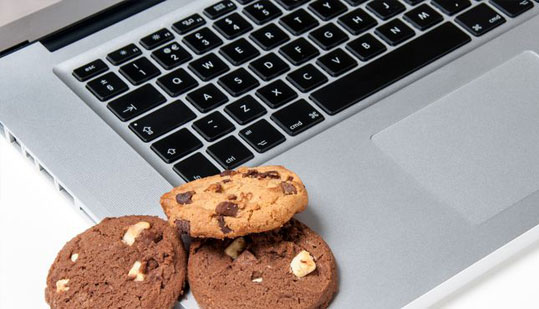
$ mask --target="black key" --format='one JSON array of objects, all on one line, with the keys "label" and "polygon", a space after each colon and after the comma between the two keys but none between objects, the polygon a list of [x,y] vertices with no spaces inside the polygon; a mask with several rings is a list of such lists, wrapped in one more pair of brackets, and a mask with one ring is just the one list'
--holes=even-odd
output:
[{"label": "black key", "polygon": [[225,169],[233,169],[248,161],[254,157],[251,151],[248,150],[238,139],[233,136],[230,136],[208,147],[207,152]]},{"label": "black key", "polygon": [[108,66],[101,59],[97,59],[89,63],[74,70],[72,74],[80,81],[85,81],[104,72],[108,70]]},{"label": "black key", "polygon": [[329,20],[345,12],[348,8],[343,3],[337,0],[317,0],[309,5],[309,9],[315,13],[318,17],[325,21]]},{"label": "black key", "polygon": [[422,2],[423,1],[425,0],[403,0],[406,2],[411,5],[415,5]]},{"label": "black key", "polygon": [[159,109],[131,123],[128,127],[140,138],[145,142],[149,142],[162,135],[196,118],[196,116],[185,104],[178,100]]},{"label": "black key", "polygon": [[174,97],[178,96],[198,86],[198,82],[188,73],[182,68],[180,68],[164,76],[157,79],[157,84],[171,96]]},{"label": "black key", "polygon": [[320,54],[319,50],[310,43],[304,38],[300,38],[280,48],[280,53],[285,56],[285,58],[295,65],[300,65],[314,58]]},{"label": "black key", "polygon": [[196,107],[199,111],[203,112],[207,112],[227,102],[228,102],[228,97],[213,84],[208,84],[186,95],[186,99]]},{"label": "black key", "polygon": [[286,9],[288,10],[292,10],[310,1],[308,0],[277,0],[278,3]]},{"label": "black key", "polygon": [[172,25],[173,29],[180,34],[185,34],[205,24],[206,23],[203,17],[198,14],[194,14],[177,22]]},{"label": "black key", "polygon": [[107,106],[121,121],[127,121],[165,102],[166,98],[150,84],[147,84],[134,90],[129,93],[110,102]]},{"label": "black key", "polygon": [[253,1],[254,0],[235,0],[238,2],[243,5],[249,4],[249,3]]},{"label": "black key", "polygon": [[336,25],[329,23],[313,31],[309,34],[309,38],[311,39],[321,47],[325,50],[329,50],[338,45],[348,40],[348,36],[340,29]]},{"label": "black key", "polygon": [[259,86],[259,81],[243,68],[240,68],[236,70],[221,77],[218,82],[221,86],[233,96],[237,97]]},{"label": "black key", "polygon": [[277,80],[261,88],[256,91],[256,95],[265,103],[272,108],[276,108],[281,106],[289,102],[298,97],[298,94],[294,90],[281,80]]},{"label": "black key", "polygon": [[357,35],[373,27],[377,24],[376,20],[362,9],[359,8],[343,16],[338,19],[339,23],[353,35]]},{"label": "black key", "polygon": [[181,161],[174,166],[174,171],[177,173],[187,182],[218,174],[219,170],[207,159],[201,153],[197,153]]},{"label": "black key", "polygon": [[471,41],[471,38],[453,24],[447,22],[436,28],[366,65],[314,92],[310,97],[314,101],[328,113],[332,115],[360,101],[378,91],[416,71]]},{"label": "black key", "polygon": [[128,90],[128,86],[115,74],[112,71],[87,83],[86,87],[100,100],[103,101],[107,100],[115,96]]},{"label": "black key", "polygon": [[213,5],[204,9],[204,14],[210,18],[215,19],[220,17],[236,9],[236,6],[232,1],[228,0],[223,0],[225,1],[220,1]]},{"label": "black key", "polygon": [[246,20],[237,13],[234,13],[220,20],[216,21],[213,25],[223,36],[230,40],[235,38],[253,29],[252,25]]},{"label": "black key", "polygon": [[277,56],[273,53],[270,53],[256,60],[255,60],[249,64],[249,68],[255,72],[259,77],[265,81],[268,81],[284,73],[290,69],[290,66]]},{"label": "black key", "polygon": [[256,23],[260,25],[270,21],[276,18],[281,15],[282,15],[282,11],[270,1],[266,0],[261,0],[244,8],[243,12],[252,20]]},{"label": "black key", "polygon": [[480,36],[486,33],[500,25],[506,22],[505,18],[485,4],[486,3],[481,3],[473,8],[464,13],[463,13],[456,18],[457,23],[464,27],[474,35],[476,36]]},{"label": "black key", "polygon": [[352,6],[357,6],[367,1],[368,0],[344,0],[347,2]]},{"label": "black key", "polygon": [[201,79],[204,81],[210,80],[228,71],[229,67],[221,59],[221,58],[216,56],[215,54],[211,53],[194,61],[189,64],[189,68]]},{"label": "black key", "polygon": [[345,52],[339,48],[321,57],[317,60],[317,64],[321,66],[324,70],[334,77],[340,75],[358,65],[356,60],[355,60]]},{"label": "black key", "polygon": [[311,64],[308,64],[303,67],[294,71],[287,75],[287,80],[289,81],[297,88],[302,92],[307,92],[327,82],[328,80],[326,76]]},{"label": "black key", "polygon": [[160,70],[145,57],[142,57],[120,67],[120,73],[128,79],[132,84],[137,85],[141,84],[160,74]]},{"label": "black key", "polygon": [[367,33],[359,38],[348,43],[346,47],[350,51],[358,58],[363,61],[367,61],[378,55],[382,53],[387,49],[383,43],[382,43],[369,33]]},{"label": "black key", "polygon": [[404,19],[411,23],[417,28],[421,30],[425,30],[430,28],[435,25],[443,21],[443,16],[426,4],[423,4],[404,14]]},{"label": "black key", "polygon": [[108,54],[107,56],[107,60],[109,60],[112,64],[117,65],[121,64],[138,56],[142,54],[142,52],[139,47],[138,47],[134,44],[130,44],[128,45],[123,47],[115,51]]},{"label": "black key", "polygon": [[244,38],[241,38],[227,45],[226,45],[220,49],[220,52],[228,61],[237,66],[242,64],[257,57],[261,53],[255,47]]},{"label": "black key", "polygon": [[167,163],[171,163],[202,147],[202,142],[191,133],[187,129],[183,128],[152,144],[151,149],[155,152]]},{"label": "black key", "polygon": [[490,0],[491,3],[501,10],[506,14],[511,17],[516,17],[521,14],[530,9],[534,6],[531,0],[513,0],[515,1],[507,0]]},{"label": "black key", "polygon": [[202,54],[224,43],[214,32],[207,28],[203,28],[199,30],[188,35],[183,38],[183,42],[192,50],[197,54]]},{"label": "black key", "polygon": [[280,23],[290,32],[295,35],[300,35],[318,26],[319,22],[311,15],[303,9],[299,9],[285,16],[280,19]]},{"label": "black key", "polygon": [[255,31],[250,34],[250,38],[258,44],[262,48],[265,50],[269,50],[274,48],[280,45],[289,40],[289,36],[282,30],[274,24],[270,24],[260,29]]},{"label": "black key", "polygon": [[171,69],[175,67],[192,59],[192,56],[182,47],[178,43],[174,42],[161,48],[156,50],[152,53],[152,57],[162,66],[166,69]]},{"label": "black key", "polygon": [[161,29],[141,39],[140,42],[143,47],[147,49],[152,49],[160,45],[173,39],[174,35],[168,29],[164,28]]},{"label": "black key", "polygon": [[277,123],[282,129],[286,131],[289,135],[294,136],[302,132],[323,121],[324,117],[313,107],[303,99],[297,101],[272,114],[271,119]]},{"label": "black key", "polygon": [[230,104],[225,107],[225,111],[237,122],[242,125],[246,124],[263,115],[266,113],[266,109],[255,99],[252,96],[248,95]]},{"label": "black key", "polygon": [[239,135],[258,152],[261,153],[265,152],[270,149],[285,141],[285,136],[272,126],[267,120],[261,119],[259,121],[240,131]]},{"label": "black key", "polygon": [[367,8],[377,15],[379,17],[384,20],[386,20],[404,11],[405,10],[405,6],[397,0],[375,0],[367,3]]},{"label": "black key", "polygon": [[234,125],[220,113],[216,111],[198,120],[193,123],[193,128],[200,134],[208,141],[213,141],[227,134],[235,129]]},{"label": "black key", "polygon": [[471,1],[469,0],[432,0],[432,3],[446,14],[451,15],[453,15],[471,6]]},{"label": "black key", "polygon": [[414,36],[415,32],[412,29],[399,19],[395,19],[377,28],[375,32],[385,41],[389,44],[393,46],[397,45],[410,38]]}]

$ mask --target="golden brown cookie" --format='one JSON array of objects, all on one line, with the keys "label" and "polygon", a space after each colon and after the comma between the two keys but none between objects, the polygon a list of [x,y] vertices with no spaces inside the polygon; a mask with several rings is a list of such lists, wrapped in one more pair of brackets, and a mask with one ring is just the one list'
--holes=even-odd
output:
[{"label": "golden brown cookie", "polygon": [[177,226],[182,233],[186,233],[194,237],[225,238],[233,238],[244,235],[272,230],[280,227],[291,219],[294,214],[302,211],[307,207],[308,197],[303,182],[296,174],[281,166],[263,166],[254,168],[241,167],[234,171],[225,171],[219,175],[211,176],[184,184],[163,195],[161,199],[161,204],[171,224]]}]

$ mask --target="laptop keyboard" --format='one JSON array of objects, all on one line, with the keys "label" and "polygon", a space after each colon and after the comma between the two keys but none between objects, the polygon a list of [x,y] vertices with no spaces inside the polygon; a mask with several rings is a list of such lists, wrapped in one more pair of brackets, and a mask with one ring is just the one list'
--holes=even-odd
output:
[{"label": "laptop keyboard", "polygon": [[[221,169],[231,169],[248,162],[260,154],[277,147],[289,138],[296,136],[471,41],[471,36],[481,36],[506,22],[506,18],[515,18],[535,6],[530,0],[513,1],[501,0],[480,1],[462,0],[343,0],[259,0],[226,0],[215,3],[195,14],[174,22],[170,28],[161,28],[129,44],[74,70],[72,75],[80,82],[86,82],[86,88],[100,101],[166,164],[186,181],[217,173]],[[444,16],[454,16],[454,21],[444,21]],[[205,151],[200,151],[204,144],[209,144]]]}]

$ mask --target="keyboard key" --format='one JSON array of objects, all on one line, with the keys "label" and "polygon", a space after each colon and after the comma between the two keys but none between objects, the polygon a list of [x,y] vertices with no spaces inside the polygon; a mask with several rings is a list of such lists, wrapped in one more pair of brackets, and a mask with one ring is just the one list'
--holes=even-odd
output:
[{"label": "keyboard key", "polygon": [[121,121],[127,121],[165,102],[166,98],[150,84],[147,84],[130,92],[110,102],[107,106]]},{"label": "keyboard key", "polygon": [[152,144],[151,148],[154,152],[158,154],[161,159],[167,163],[171,163],[202,147],[203,145],[201,141],[185,128],[183,128]]},{"label": "keyboard key", "polygon": [[251,96],[248,95],[230,104],[225,107],[225,112],[231,116],[235,121],[242,125],[246,124],[265,114],[266,110],[258,101]]},{"label": "keyboard key", "polygon": [[115,96],[128,90],[128,86],[114,73],[110,72],[91,81],[87,83],[86,87],[101,101],[105,101]]},{"label": "keyboard key", "polygon": [[214,33],[210,29],[206,28],[203,28],[199,30],[188,35],[183,38],[183,42],[192,50],[197,54],[202,54],[219,46],[224,42]]},{"label": "keyboard key", "polygon": [[261,0],[248,6],[244,8],[243,12],[253,21],[259,25],[261,25],[274,19],[281,15],[282,15],[282,11],[270,1],[266,0]]},{"label": "keyboard key", "polygon": [[345,52],[339,48],[321,57],[317,60],[317,64],[321,66],[324,70],[334,77],[340,75],[358,65],[356,60],[355,60]]},{"label": "keyboard key", "polygon": [[373,27],[377,24],[376,20],[363,10],[363,9],[359,8],[339,18],[338,22],[341,25],[353,35],[358,35],[367,30]]},{"label": "keyboard key", "polygon": [[319,45],[323,50],[329,50],[344,42],[348,40],[348,36],[340,29],[336,25],[329,23],[313,31],[309,34],[309,38]]},{"label": "keyboard key", "polygon": [[228,102],[228,97],[213,84],[208,84],[186,95],[186,99],[191,103],[201,112],[207,112],[227,102]]},{"label": "keyboard key", "polygon": [[491,3],[506,14],[511,17],[516,17],[530,9],[534,6],[531,0],[526,0],[512,1],[504,0],[490,0]]},{"label": "keyboard key", "polygon": [[154,51],[152,54],[152,58],[154,58],[163,68],[167,69],[171,69],[192,59],[192,56],[182,47],[178,43],[174,42],[173,43],[166,45],[163,47]]},{"label": "keyboard key", "polygon": [[405,6],[397,0],[375,0],[367,3],[367,8],[374,13],[379,17],[384,20],[386,20],[404,11],[405,10]]},{"label": "keyboard key", "polygon": [[177,173],[182,177],[184,181],[188,182],[210,176],[218,174],[220,171],[205,157],[201,153],[197,153],[181,161],[175,165],[173,169]]},{"label": "keyboard key", "polygon": [[234,125],[219,112],[216,111],[198,120],[193,123],[193,128],[200,134],[208,141],[213,141],[227,134],[235,129]]},{"label": "keyboard key", "polygon": [[253,1],[254,0],[235,0],[238,2],[243,5],[249,4],[249,3]]},{"label": "keyboard key", "polygon": [[212,19],[216,19],[236,9],[236,6],[232,1],[228,0],[223,0],[225,1],[220,1],[213,5],[204,9],[204,14],[210,18]]},{"label": "keyboard key", "polygon": [[289,36],[282,30],[274,24],[270,24],[258,30],[251,33],[250,38],[258,44],[262,48],[265,50],[269,50],[274,48],[280,45],[289,40]]},{"label": "keyboard key", "polygon": [[265,81],[268,81],[284,73],[290,69],[290,66],[283,61],[283,60],[273,53],[270,53],[256,60],[255,60],[249,64],[249,68],[255,72],[259,77]]},{"label": "keyboard key", "polygon": [[253,29],[252,25],[237,13],[234,13],[220,20],[217,21],[212,25],[226,38],[230,40],[235,38]]},{"label": "keyboard key", "polygon": [[347,2],[352,6],[357,6],[367,1],[368,0],[344,0]]},{"label": "keyboard key", "polygon": [[443,21],[443,16],[426,4],[423,4],[404,14],[404,19],[408,21],[414,25],[414,26],[420,30],[426,30],[439,23]]},{"label": "keyboard key", "polygon": [[178,100],[159,109],[131,123],[129,127],[138,137],[145,142],[149,142],[162,135],[196,118],[196,116],[185,104]]},{"label": "keyboard key", "polygon": [[471,1],[469,0],[432,0],[432,4],[441,10],[446,14],[449,15],[453,15],[471,6]]},{"label": "keyboard key", "polygon": [[464,13],[463,13],[456,18],[457,23],[458,23],[469,31],[476,36],[480,36],[488,32],[493,29],[502,24],[506,21],[500,14],[496,12],[484,3],[481,3],[473,8]]},{"label": "keyboard key", "polygon": [[385,41],[389,44],[393,46],[397,45],[410,38],[414,36],[415,32],[411,28],[405,24],[399,19],[395,19],[377,28],[375,32]]},{"label": "keyboard key", "polygon": [[229,67],[221,59],[221,58],[216,56],[215,54],[211,53],[194,61],[189,64],[189,68],[201,79],[204,81],[210,80],[228,71]]},{"label": "keyboard key", "polygon": [[357,57],[362,61],[367,61],[382,53],[387,49],[383,43],[382,43],[369,33],[367,33],[359,38],[354,40],[347,44],[347,49],[353,53]]},{"label": "keyboard key", "polygon": [[295,65],[300,65],[314,58],[320,54],[317,48],[315,47],[304,38],[300,38],[284,46],[280,49],[280,53],[288,60]]},{"label": "keyboard key", "polygon": [[239,135],[250,145],[259,153],[263,153],[285,141],[285,136],[272,126],[267,120],[261,119],[261,120],[240,131]]},{"label": "keyboard key", "polygon": [[328,78],[311,64],[308,64],[303,67],[287,75],[287,80],[289,81],[297,88],[302,92],[307,92],[327,82]]},{"label": "keyboard key", "polygon": [[261,88],[256,91],[256,95],[265,103],[272,108],[277,108],[289,102],[298,97],[298,94],[294,90],[281,80],[277,80]]},{"label": "keyboard key", "polygon": [[317,0],[309,5],[309,9],[313,12],[320,18],[325,21],[329,20],[347,11],[347,7],[343,3],[337,0]]},{"label": "keyboard key", "polygon": [[108,66],[101,59],[97,59],[85,65],[78,68],[73,71],[73,76],[77,78],[80,81],[85,81],[102,73],[108,70]]},{"label": "keyboard key", "polygon": [[142,54],[142,52],[139,47],[138,47],[134,44],[130,44],[128,45],[123,47],[115,51],[108,54],[107,56],[107,60],[111,62],[113,65],[117,65],[121,64],[138,56]]},{"label": "keyboard key", "polygon": [[218,82],[223,88],[233,96],[237,97],[259,86],[259,81],[243,68],[240,68],[236,70],[221,77]]},{"label": "keyboard key", "polygon": [[145,37],[144,37],[140,40],[140,44],[145,48],[149,50],[154,48],[173,39],[174,35],[168,29],[164,28],[163,28],[159,30]]},{"label": "keyboard key", "polygon": [[471,41],[470,37],[451,23],[447,22],[370,63],[365,65],[316,91],[311,94],[310,98],[328,113],[333,115],[358,102],[399,80],[414,72]]},{"label": "keyboard key", "polygon": [[425,0],[403,0],[406,2],[411,5],[415,5],[420,3]]},{"label": "keyboard key", "polygon": [[308,0],[277,0],[277,2],[287,10],[292,10],[310,1]]},{"label": "keyboard key", "polygon": [[301,99],[272,114],[271,119],[277,123],[282,129],[286,131],[289,135],[294,136],[306,130],[323,121],[324,117],[304,99]]},{"label": "keyboard key", "polygon": [[180,68],[164,76],[157,79],[157,84],[171,96],[174,97],[178,96],[198,86],[198,82],[188,73],[182,68]]},{"label": "keyboard key", "polygon": [[141,84],[159,75],[161,71],[145,57],[142,57],[120,67],[120,73],[128,79],[132,84],[137,85]]},{"label": "keyboard key", "polygon": [[194,14],[177,22],[172,25],[173,30],[174,30],[180,34],[185,34],[205,24],[206,23],[203,17],[202,17],[198,14]]},{"label": "keyboard key", "polygon": [[220,52],[228,61],[237,66],[242,64],[257,57],[261,53],[255,47],[244,38],[241,38],[227,45],[226,45],[220,49]]},{"label": "keyboard key", "polygon": [[280,19],[280,23],[289,31],[294,35],[300,35],[318,26],[319,22],[311,15],[303,9],[299,9],[287,15]]},{"label": "keyboard key", "polygon": [[228,170],[233,169],[245,163],[254,157],[251,151],[248,150],[235,136],[230,136],[208,147],[207,151],[223,168]]}]

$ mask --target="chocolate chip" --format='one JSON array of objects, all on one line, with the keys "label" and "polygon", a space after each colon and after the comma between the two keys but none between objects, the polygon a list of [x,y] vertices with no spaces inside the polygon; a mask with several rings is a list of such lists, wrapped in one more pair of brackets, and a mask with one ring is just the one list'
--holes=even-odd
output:
[{"label": "chocolate chip", "polygon": [[219,176],[223,177],[228,176],[232,176],[238,172],[231,170],[225,170],[219,174],[221,175]]},{"label": "chocolate chip", "polygon": [[231,179],[225,179],[221,182],[226,183],[228,183],[232,181]]},{"label": "chocolate chip", "polygon": [[146,272],[149,272],[159,267],[159,264],[155,259],[151,258],[146,262]]},{"label": "chocolate chip", "polygon": [[180,193],[176,195],[176,199],[177,203],[182,204],[191,204],[192,202],[191,197],[196,193],[193,191],[187,191],[189,192]]},{"label": "chocolate chip", "polygon": [[217,205],[215,210],[218,215],[235,217],[236,216],[238,211],[238,207],[237,204],[230,202],[224,201],[226,202],[222,202]]},{"label": "chocolate chip", "polygon": [[294,178],[292,176],[288,176],[287,179],[287,181],[293,181]]},{"label": "chocolate chip", "polygon": [[261,173],[256,170],[249,170],[241,176],[246,177],[261,179],[267,178],[276,179],[280,179],[280,174],[276,171],[269,171]]},{"label": "chocolate chip", "polygon": [[212,191],[218,193],[222,193],[223,191],[223,189],[221,185],[222,184],[216,183],[212,184],[204,191]]},{"label": "chocolate chip", "polygon": [[227,226],[226,225],[225,221],[223,216],[218,216],[217,218],[219,226],[222,232],[225,234],[232,232],[232,230]]},{"label": "chocolate chip", "polygon": [[190,222],[186,220],[182,220],[180,219],[175,221],[175,224],[180,234],[190,234]]},{"label": "chocolate chip", "polygon": [[297,191],[294,185],[291,184],[286,182],[281,182],[281,187],[284,194],[287,195],[297,194]]},{"label": "chocolate chip", "polygon": [[243,179],[244,178],[248,177],[255,178],[259,175],[259,172],[256,170],[248,170],[246,173],[242,174]]},{"label": "chocolate chip", "polygon": [[231,194],[227,196],[227,199],[230,200],[236,200],[237,198],[237,196],[233,194]]}]

